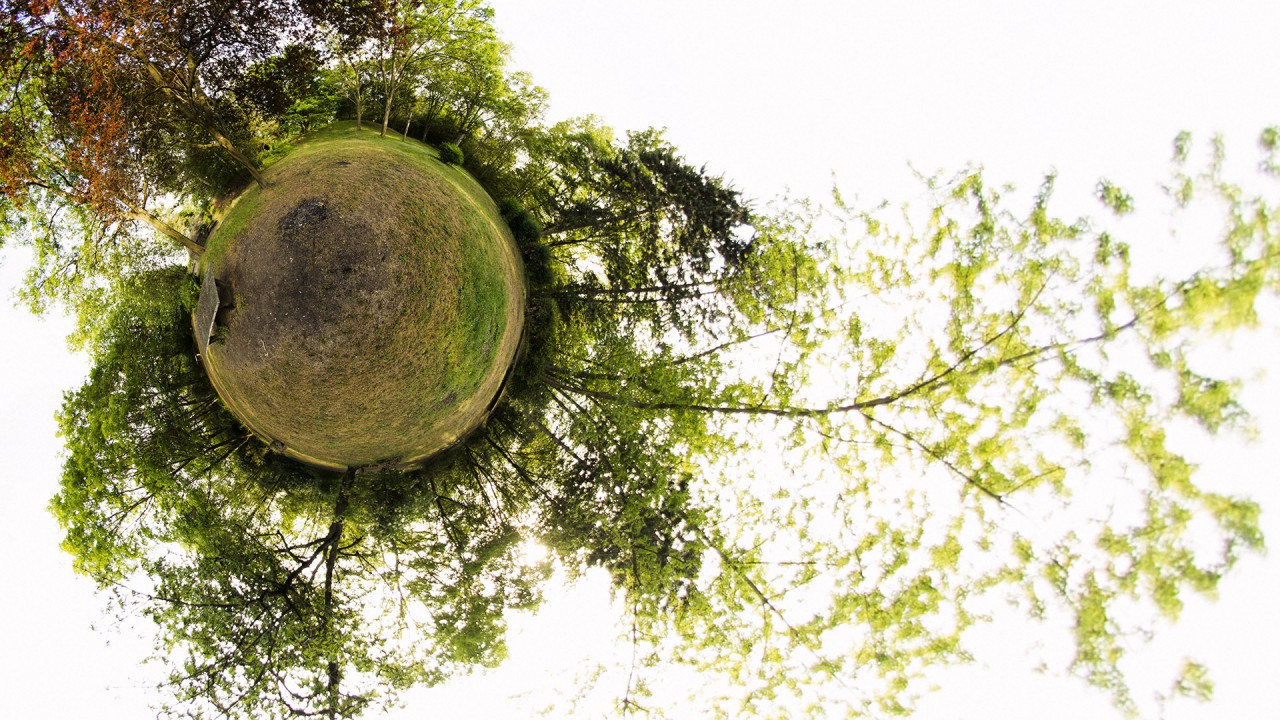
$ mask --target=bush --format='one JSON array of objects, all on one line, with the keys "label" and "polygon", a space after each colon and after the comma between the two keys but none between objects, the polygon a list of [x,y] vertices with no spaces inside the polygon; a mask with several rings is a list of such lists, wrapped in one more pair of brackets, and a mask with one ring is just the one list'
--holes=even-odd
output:
[{"label": "bush", "polygon": [[513,217],[509,218],[508,223],[514,237],[519,245],[538,245],[542,235],[541,227],[528,211],[524,211]]},{"label": "bush", "polygon": [[445,143],[451,142],[460,136],[460,131],[455,122],[447,116],[435,115],[434,117],[423,114],[414,121],[420,128],[420,135],[423,141],[437,147]]},{"label": "bush", "polygon": [[225,195],[230,194],[252,182],[251,175],[222,149],[214,146],[188,148],[185,154],[182,173],[187,178],[191,178],[198,185],[210,188],[213,195]]},{"label": "bush", "polygon": [[442,162],[452,165],[461,165],[463,161],[464,157],[462,150],[456,145],[445,142],[439,146],[439,157]]},{"label": "bush", "polygon": [[504,197],[497,202],[498,206],[499,212],[505,219],[509,219],[524,211],[524,208],[520,202],[510,197]]},{"label": "bush", "polygon": [[276,142],[267,147],[259,154],[259,164],[265,168],[291,152],[295,149],[295,146],[287,142]]}]

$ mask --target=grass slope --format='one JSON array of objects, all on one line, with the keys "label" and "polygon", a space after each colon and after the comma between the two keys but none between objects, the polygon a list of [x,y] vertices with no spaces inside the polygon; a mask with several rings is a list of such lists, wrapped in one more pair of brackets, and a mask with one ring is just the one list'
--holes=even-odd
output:
[{"label": "grass slope", "polygon": [[204,357],[206,369],[227,406],[254,432],[296,458],[316,465],[339,468],[377,464],[410,465],[443,449],[481,423],[517,350],[523,321],[524,282],[516,248],[492,200],[464,170],[442,164],[432,147],[385,137],[341,123],[313,134],[265,172],[271,187],[251,187],[230,206],[209,239],[205,262],[232,290],[235,306],[228,316],[223,342],[213,344]]}]

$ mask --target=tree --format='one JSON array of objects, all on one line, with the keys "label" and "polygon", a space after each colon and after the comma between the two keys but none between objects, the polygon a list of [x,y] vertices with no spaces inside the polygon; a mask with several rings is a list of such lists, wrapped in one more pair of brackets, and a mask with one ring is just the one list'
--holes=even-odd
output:
[{"label": "tree", "polygon": [[64,547],[76,557],[76,567],[110,591],[120,613],[142,612],[157,624],[157,653],[170,664],[165,714],[213,712],[230,718],[352,717],[414,683],[435,683],[470,665],[492,666],[504,657],[504,611],[536,604],[546,566],[520,558],[521,529],[488,503],[489,493],[461,463],[444,458],[428,472],[405,476],[312,473],[272,454],[225,411],[194,357],[188,317],[195,285],[179,267],[118,288],[104,328],[90,345],[96,362],[85,386],[68,396],[60,420],[69,451],[60,491],[50,506],[66,531]]},{"label": "tree", "polygon": [[362,2],[330,2],[326,0],[302,0],[301,9],[317,26],[324,39],[327,51],[337,64],[332,73],[336,83],[346,88],[355,107],[356,129],[362,129],[365,95],[373,77],[373,39],[378,33],[388,13],[388,6],[381,0],[369,0]]},{"label": "tree", "polygon": [[9,16],[27,37],[27,52],[42,50],[57,56],[57,65],[92,75],[97,90],[111,92],[117,99],[129,101],[104,116],[116,122],[128,112],[145,111],[149,105],[159,104],[211,139],[260,184],[265,183],[256,163],[235,139],[245,122],[228,93],[246,67],[275,53],[280,44],[280,37],[293,28],[297,11],[288,0],[213,0],[201,3],[188,3],[176,11],[167,4],[138,0],[89,4],[59,0],[46,7],[15,2]]},{"label": "tree", "polygon": [[232,91],[253,85],[242,76],[255,59],[270,57],[293,13],[289,4],[236,2],[186,4],[179,12],[147,2],[79,3],[6,3],[0,18],[5,47],[0,67],[10,91],[0,110],[5,162],[0,174],[7,234],[35,247],[38,260],[29,282],[28,299],[38,308],[50,297],[84,305],[102,292],[92,278],[155,267],[157,257],[173,251],[134,230],[137,223],[198,257],[203,251],[196,216],[240,179],[222,165],[237,162],[241,172],[258,173],[249,149],[252,112]]},{"label": "tree", "polygon": [[237,81],[234,92],[237,102],[249,106],[253,112],[264,119],[277,119],[291,126],[292,135],[306,132],[315,127],[327,124],[333,120],[336,102],[321,73],[321,55],[314,47],[296,44],[285,47],[281,53],[251,66]]},{"label": "tree", "polygon": [[[1219,156],[1194,176],[1185,167],[1188,139],[1178,139],[1174,203],[1205,199],[1226,209],[1224,239],[1198,267],[1166,277],[1144,271],[1122,240],[1096,223],[1054,214],[1052,177],[1020,212],[977,171],[924,182],[931,199],[922,211],[856,208],[837,195],[826,208],[803,200],[754,209],[727,181],[689,163],[655,130],[631,134],[623,144],[592,118],[545,128],[515,128],[526,110],[498,109],[524,80],[465,61],[463,50],[488,38],[487,12],[473,3],[387,6],[374,23],[355,12],[316,5],[348,55],[358,116],[371,78],[380,86],[385,129],[395,97],[417,71],[454,122],[503,121],[502,134],[471,137],[495,162],[525,243],[552,258],[531,286],[529,343],[487,425],[417,471],[317,473],[277,456],[222,411],[187,339],[192,283],[162,255],[131,243],[92,301],[104,320],[82,331],[96,363],[86,386],[68,396],[60,421],[69,447],[62,490],[52,503],[78,567],[112,590],[121,609],[141,608],[160,628],[159,655],[170,662],[171,713],[208,711],[233,717],[356,716],[400,689],[501,660],[504,612],[535,603],[548,568],[521,552],[527,542],[541,542],[569,572],[606,568],[625,607],[634,655],[620,709],[645,709],[646,667],[683,662],[700,670],[716,710],[746,714],[906,713],[926,666],[966,658],[965,635],[997,599],[1072,628],[1076,670],[1126,709],[1135,706],[1121,663],[1126,642],[1155,617],[1174,618],[1188,592],[1209,592],[1243,552],[1262,548],[1255,503],[1204,491],[1171,439],[1173,429],[1213,434],[1244,423],[1234,382],[1200,370],[1191,348],[1202,337],[1247,326],[1280,284],[1280,234],[1274,205],[1224,180]],[[1,130],[7,221],[53,194],[118,221],[131,167],[163,188],[155,163],[163,135],[204,131],[247,106],[278,109],[289,96],[265,37],[245,30],[239,49],[197,58],[202,84],[179,91],[154,85],[198,77],[168,53],[142,60],[84,17],[75,21],[75,72],[53,73],[52,56],[6,50],[4,70],[18,77]],[[135,125],[121,111],[151,90],[185,112],[181,126],[145,114]],[[66,100],[66,91],[102,81],[97,120]],[[1114,212],[1131,212],[1132,198],[1104,180],[1098,195]],[[1114,482],[1097,500],[1082,490],[1104,465]],[[1274,173],[1277,131],[1264,133],[1264,173]],[[1193,548],[1190,535],[1214,538],[1216,553]],[[43,137],[63,155],[40,166]],[[26,38],[30,25],[7,23],[4,37]],[[29,180],[61,174],[57,192]],[[102,234],[120,225],[84,222]],[[81,151],[72,140],[101,137]]]},{"label": "tree", "polygon": [[[184,224],[175,211],[185,200],[166,193],[184,163],[171,151],[181,136],[168,127],[143,127],[131,118],[112,115],[121,105],[111,92],[80,84],[85,77],[62,71],[57,77],[41,76],[36,69],[51,62],[38,54],[13,70],[12,102],[0,110],[0,195],[0,244],[13,241],[32,248],[35,259],[21,297],[32,309],[41,310],[51,301],[62,302],[79,313],[92,314],[103,296],[102,281],[150,269],[180,248],[193,255],[203,254],[203,246],[181,229]],[[152,231],[139,233],[139,224]],[[80,88],[68,94],[67,85]]]},{"label": "tree", "polygon": [[723,320],[728,286],[750,266],[755,231],[748,204],[723,180],[687,163],[657,130],[631,134],[625,147],[615,145],[611,132],[589,119],[560,124],[529,140],[531,160],[521,171],[525,192],[517,195],[541,222],[543,241],[565,272],[559,285],[538,291],[557,300],[564,309],[580,308],[618,321],[627,316],[661,317],[668,326],[689,335],[698,335],[700,327]]},{"label": "tree", "polygon": [[[663,342],[663,336],[583,319],[582,347],[553,343],[542,376],[562,414],[545,424],[575,429],[561,448],[567,459],[606,445],[589,431],[612,437],[638,426],[647,456],[700,457],[686,489],[691,507],[678,546],[702,546],[702,571],[689,586],[666,587],[678,609],[654,612],[664,595],[625,586],[641,668],[678,659],[701,669],[711,697],[728,697],[720,711],[764,714],[831,711],[902,713],[910,708],[912,681],[931,663],[965,658],[963,638],[993,600],[1006,595],[1033,618],[1056,618],[1073,630],[1077,653],[1071,667],[1131,711],[1135,703],[1120,664],[1126,645],[1157,617],[1175,618],[1187,592],[1209,593],[1242,552],[1262,548],[1255,503],[1204,491],[1170,440],[1171,428],[1216,433],[1243,421],[1230,381],[1198,371],[1192,351],[1200,337],[1255,323],[1255,302],[1277,290],[1280,228],[1271,205],[1221,178],[1216,161],[1203,176],[1178,175],[1178,199],[1201,193],[1226,208],[1223,238],[1206,265],[1181,277],[1143,279],[1124,243],[1086,220],[1064,221],[1051,213],[1052,177],[1021,215],[976,172],[929,183],[935,202],[899,227],[881,212],[856,210],[839,199],[820,214],[802,203],[774,216],[757,241],[733,326],[708,328],[698,346]],[[766,444],[781,461],[758,468],[731,460],[734,449]],[[1104,466],[1114,480],[1101,498],[1069,504]],[[618,446],[616,465],[644,473],[647,466]],[[1190,526],[1213,534],[1215,551],[1191,543]],[[751,290],[757,283],[778,289],[766,302]],[[623,709],[639,706],[631,681]],[[676,467],[654,473],[676,483]],[[811,238],[791,247],[779,239]]]},{"label": "tree", "polygon": [[435,143],[450,142],[464,148],[470,158],[468,168],[496,198],[514,193],[512,177],[515,168],[527,161],[528,135],[539,132],[538,125],[546,105],[546,93],[525,73],[508,71],[509,47],[492,36],[484,36],[463,46],[460,55],[441,58],[425,66],[415,79],[413,111],[422,121],[422,141]]},{"label": "tree", "polygon": [[[201,129],[261,186],[266,185],[254,156],[235,137],[242,134],[246,119],[230,94],[246,68],[275,54],[297,21],[296,7],[287,0],[220,0],[215,2],[185,6],[175,22],[160,24],[147,21],[157,16],[166,17],[170,10],[163,3],[131,8],[121,14],[119,32],[126,37],[137,37],[133,44],[114,43],[115,47],[141,68],[154,90],[170,100],[174,109],[193,125]],[[169,27],[171,32],[151,35],[137,33],[140,27]]]},{"label": "tree", "polygon": [[546,101],[545,91],[534,85],[529,74],[507,71],[511,47],[490,35],[471,40],[454,56],[440,58],[426,67],[423,73],[427,93],[427,122],[431,122],[447,110],[450,122],[457,133],[452,142],[459,144],[482,128],[498,129],[502,124],[514,129],[528,128],[539,118]]},{"label": "tree", "polygon": [[123,109],[136,102],[143,91],[101,54],[88,51],[78,37],[63,37],[49,28],[36,27],[17,10],[6,13],[4,30],[7,51],[0,58],[0,69],[10,90],[2,111],[4,165],[0,187],[12,203],[22,207],[29,199],[35,206],[75,206],[100,219],[100,226],[122,221],[139,221],[197,254],[203,248],[146,207],[150,198],[174,182],[173,172],[161,168],[172,163],[172,153],[165,150],[165,144],[173,140],[173,134],[144,109],[129,115]]},{"label": "tree", "polygon": [[374,37],[375,54],[371,63],[375,69],[377,82],[384,98],[384,106],[381,135],[385,137],[390,118],[393,100],[407,79],[423,67],[445,59],[459,61],[467,57],[466,48],[479,46],[492,36],[493,30],[489,22],[493,12],[476,0],[435,0],[426,3],[410,2],[390,2],[386,7],[386,14]]}]

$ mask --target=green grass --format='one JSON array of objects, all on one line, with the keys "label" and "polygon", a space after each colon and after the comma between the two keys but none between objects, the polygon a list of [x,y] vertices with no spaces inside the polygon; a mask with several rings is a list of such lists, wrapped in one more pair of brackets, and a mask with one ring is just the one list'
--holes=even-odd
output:
[{"label": "green grass", "polygon": [[[341,123],[311,134],[266,171],[269,188],[250,187],[227,208],[210,238],[204,262],[236,287],[237,305],[223,343],[210,349],[205,366],[228,407],[264,440],[280,442],[296,458],[328,467],[415,463],[450,445],[482,421],[520,342],[525,289],[516,249],[493,201],[465,171],[439,162],[434,148]],[[308,202],[321,204],[327,214],[313,225],[288,224]]]}]

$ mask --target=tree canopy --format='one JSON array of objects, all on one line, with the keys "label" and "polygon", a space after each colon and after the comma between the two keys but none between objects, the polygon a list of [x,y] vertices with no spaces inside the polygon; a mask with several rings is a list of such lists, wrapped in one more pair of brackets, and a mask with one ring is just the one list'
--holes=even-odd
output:
[{"label": "tree canopy", "polygon": [[[1263,549],[1256,503],[1207,491],[1172,439],[1179,431],[1211,435],[1247,426],[1238,382],[1200,368],[1193,349],[1207,338],[1249,327],[1280,285],[1280,229],[1274,204],[1223,176],[1220,143],[1204,169],[1190,164],[1190,138],[1178,137],[1168,199],[1174,211],[1201,203],[1220,214],[1223,232],[1187,271],[1162,274],[1143,264],[1106,216],[1131,212],[1134,200],[1111,182],[1097,186],[1102,218],[1063,218],[1054,208],[1054,176],[1023,197],[974,171],[922,179],[926,200],[911,207],[865,206],[841,198],[756,203],[683,156],[655,130],[619,137],[594,117],[543,126],[541,91],[510,70],[483,4],[457,3],[290,6],[239,2],[226,6],[230,25],[278,11],[264,29],[202,24],[211,36],[141,23],[143,8],[121,5],[114,21],[139,43],[176,34],[177,55],[137,55],[66,6],[5,5],[3,72],[18,79],[0,122],[0,154],[9,159],[1,227],[48,254],[32,285],[77,272],[76,291],[30,290],[77,303],[95,367],[84,387],[68,395],[60,419],[68,450],[61,491],[52,504],[78,569],[99,581],[122,613],[139,608],[158,625],[157,655],[169,664],[164,711],[234,717],[355,716],[393,701],[398,691],[501,661],[506,613],[536,605],[550,569],[606,569],[625,612],[623,635],[635,652],[618,711],[660,713],[648,681],[673,664],[697,670],[707,713],[798,716],[907,714],[930,665],[967,660],[966,633],[992,612],[1021,612],[1072,633],[1075,671],[1131,712],[1139,707],[1122,662],[1127,647],[1196,593],[1210,593],[1243,552]],[[527,339],[503,398],[484,427],[418,470],[325,472],[295,464],[247,432],[222,406],[195,358],[190,333],[193,281],[165,244],[127,224],[130,198],[210,209],[190,225],[216,221],[229,186],[208,182],[209,168],[271,137],[293,107],[331,108],[358,121],[372,96],[390,121],[418,122],[428,140],[460,142],[467,167],[499,201],[527,263]],[[85,59],[109,52],[99,108],[109,147],[72,151],[91,131],[66,104],[66,84],[100,72]],[[126,99],[162,97],[170,113],[128,115]],[[1276,131],[1263,132],[1263,181],[1275,182]],[[1192,695],[1204,687],[1202,667],[1189,664],[1180,680]],[[52,60],[69,36],[75,63]],[[212,161],[200,142],[230,157]]]}]

